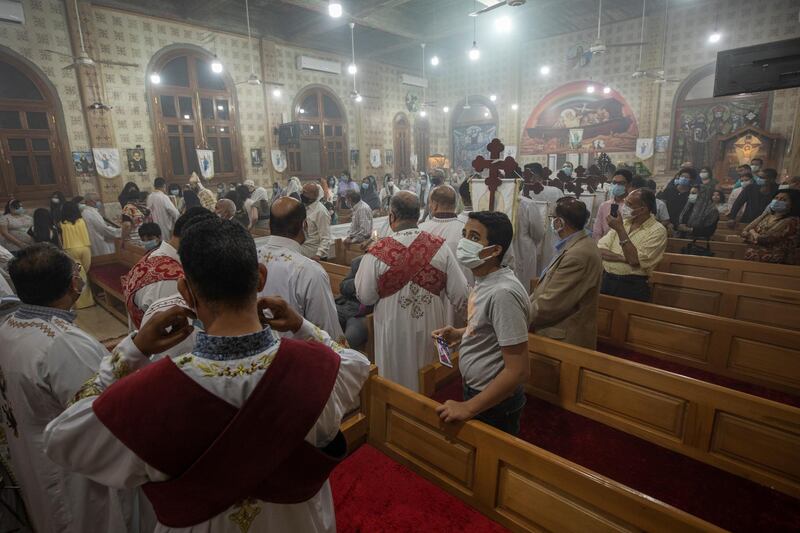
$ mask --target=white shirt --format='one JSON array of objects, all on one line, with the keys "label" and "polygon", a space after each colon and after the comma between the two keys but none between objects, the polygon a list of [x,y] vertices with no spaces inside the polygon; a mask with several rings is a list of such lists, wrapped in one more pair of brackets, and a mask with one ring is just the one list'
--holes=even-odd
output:
[{"label": "white shirt", "polygon": [[306,239],[302,247],[302,253],[307,257],[312,257],[317,256],[321,258],[328,258],[331,243],[330,222],[330,216],[326,208],[318,201],[316,201],[306,207],[307,211],[306,213],[307,231]]},{"label": "white shirt", "polygon": [[162,240],[170,240],[175,222],[180,215],[179,212],[170,199],[165,193],[159,190],[155,190],[147,196],[147,207],[150,211],[154,222],[161,228]]},{"label": "white shirt", "polygon": [[[142,312],[146,312],[152,303],[159,299],[179,294],[177,286],[177,280],[164,280],[149,284],[139,289],[134,296],[134,303]],[[161,245],[151,253],[150,257],[166,256],[171,258],[180,263],[180,259],[177,252],[173,246],[166,241],[162,241]],[[133,331],[133,323],[129,320],[129,326],[131,331]]]},{"label": "white shirt", "polygon": [[[515,275],[527,292],[530,292],[531,279],[538,277],[539,273],[537,269],[538,261],[538,255],[541,249],[545,234],[547,218],[542,217],[542,210],[536,201],[520,194],[516,223],[517,227],[512,242],[512,247],[514,251],[515,261],[513,270]],[[549,187],[559,192],[562,192],[554,187]]]},{"label": "white shirt", "polygon": [[[438,294],[434,294],[412,282],[407,283],[401,290],[383,299],[378,293],[378,278],[390,269],[387,265],[370,254],[364,256],[355,278],[357,297],[363,305],[374,305],[375,357],[380,375],[414,391],[419,391],[419,371],[422,367],[435,361],[437,352],[431,337],[431,332],[446,325],[444,297],[460,312],[465,309],[468,295],[467,283],[459,264],[448,246],[443,244],[428,264],[447,275],[446,287]],[[406,247],[410,246],[420,233],[420,229],[411,229],[393,233],[390,237]]]},{"label": "white shirt", "polygon": [[[137,487],[149,482],[165,481],[170,477],[146,463],[114,436],[94,414],[92,405],[97,395],[119,379],[113,376],[125,375],[122,369],[132,372],[150,364],[151,360],[139,352],[129,337],[118,346],[113,355],[104,358],[94,383],[95,395],[81,399],[58,416],[46,427],[45,440],[47,455],[55,462],[105,485],[113,487]],[[253,517],[249,532],[334,532],[336,528],[332,494],[327,480],[318,493],[307,501],[297,504],[276,504],[255,500],[235,505],[205,522],[180,530],[184,533],[242,533],[235,516],[247,511]],[[257,354],[249,357],[231,353],[231,358],[220,361],[203,358],[199,355],[187,354],[173,359],[180,370],[206,390],[236,407],[242,406],[263,377],[280,346],[280,342],[275,342]],[[358,406],[360,391],[369,374],[369,361],[358,352],[335,345],[325,333],[306,321],[293,338],[320,342],[332,348],[341,358],[338,375],[327,404],[304,440],[317,447],[323,447],[333,440],[338,431],[343,417]],[[154,528],[157,533],[175,530],[159,524]],[[121,529],[96,528],[82,531],[125,531]],[[220,371],[209,377],[208,368]],[[240,368],[255,369],[251,372],[240,372]],[[268,331],[276,340],[278,335]]]},{"label": "white shirt", "polygon": [[662,200],[657,198],[656,201],[657,206],[657,210],[656,217],[659,222],[666,223],[670,222],[670,218],[668,210],[666,203]]},{"label": "white shirt", "polygon": [[530,190],[530,199],[538,201],[543,201],[551,203],[555,203],[558,199],[563,197],[564,195],[563,191],[559,188],[547,185],[543,185],[543,191],[537,194]]},{"label": "white shirt", "polygon": [[8,348],[0,350],[0,372],[5,383],[0,398],[0,405],[7,414],[3,417],[13,468],[19,481],[28,514],[35,530],[41,533],[99,531],[127,531],[121,502],[130,496],[96,483],[53,462],[45,455],[44,438],[45,426],[65,409],[82,386],[95,375],[101,360],[109,354],[98,341],[73,324],[74,314],[61,310],[43,307],[23,305],[4,319],[0,328],[0,344]]},{"label": "white shirt", "polygon": [[291,239],[274,235],[267,238],[267,244],[258,249],[259,261],[267,267],[267,281],[259,296],[278,296],[283,299],[304,318],[324,330],[334,339],[343,339],[344,335],[338,320],[337,310],[328,275],[320,264],[302,255],[300,244]]},{"label": "white shirt", "polygon": [[115,253],[114,239],[121,239],[121,228],[116,228],[107,224],[97,208],[89,206],[85,206],[81,212],[81,214],[86,223],[90,239],[92,255],[95,256],[106,255]]}]

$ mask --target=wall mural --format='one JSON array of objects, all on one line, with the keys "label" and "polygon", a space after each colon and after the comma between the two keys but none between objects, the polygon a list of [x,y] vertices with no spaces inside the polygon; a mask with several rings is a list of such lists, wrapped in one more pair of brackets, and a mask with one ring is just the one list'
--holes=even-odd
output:
[{"label": "wall mural", "polygon": [[769,100],[767,96],[760,95],[727,100],[707,99],[701,102],[684,102],[676,109],[670,164],[670,168],[679,168],[684,161],[691,161],[697,166],[712,164],[716,142],[723,137],[746,126],[754,126],[766,130]]},{"label": "wall mural", "polygon": [[489,154],[486,147],[497,135],[497,128],[496,124],[475,124],[471,125],[457,126],[453,128],[454,154],[454,168],[464,169],[468,172],[472,171],[472,161],[479,155],[489,158]]},{"label": "wall mural", "polygon": [[581,151],[634,152],[639,134],[636,120],[632,109],[621,95],[612,89],[607,95],[600,90],[601,84],[594,83],[598,90],[590,94],[585,91],[590,81],[579,81],[566,84],[549,93],[535,108],[527,121],[523,134],[520,155],[540,155]]}]

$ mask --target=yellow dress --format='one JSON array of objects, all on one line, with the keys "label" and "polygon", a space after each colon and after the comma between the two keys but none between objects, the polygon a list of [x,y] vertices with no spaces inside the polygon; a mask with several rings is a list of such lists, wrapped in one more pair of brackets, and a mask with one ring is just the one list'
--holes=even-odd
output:
[{"label": "yellow dress", "polygon": [[80,273],[81,277],[84,282],[84,289],[76,303],[76,308],[81,309],[92,306],[95,304],[88,282],[87,275],[91,265],[91,244],[87,228],[84,220],[80,218],[74,224],[64,220],[61,225],[63,248],[73,259],[81,264],[82,268]]}]

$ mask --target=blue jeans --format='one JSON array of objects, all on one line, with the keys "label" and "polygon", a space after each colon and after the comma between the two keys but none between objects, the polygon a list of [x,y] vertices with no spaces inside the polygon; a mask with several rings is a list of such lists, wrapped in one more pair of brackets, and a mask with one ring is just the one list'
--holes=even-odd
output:
[{"label": "blue jeans", "polygon": [[[523,409],[526,403],[526,399],[522,385],[515,390],[513,395],[494,406],[484,411],[474,418],[515,436],[519,434],[520,428],[520,420]],[[464,384],[463,389],[463,400],[467,401],[481,392]]]}]

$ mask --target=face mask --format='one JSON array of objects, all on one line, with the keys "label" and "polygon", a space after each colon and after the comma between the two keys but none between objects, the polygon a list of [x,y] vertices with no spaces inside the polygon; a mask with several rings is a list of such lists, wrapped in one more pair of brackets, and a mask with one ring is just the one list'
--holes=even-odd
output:
[{"label": "face mask", "polygon": [[82,203],[81,203],[77,205],[79,206],[78,207],[81,212],[86,208],[86,205]]},{"label": "face mask", "polygon": [[774,199],[770,202],[769,207],[772,212],[776,214],[784,214],[788,212],[789,208],[787,202],[780,200]]},{"label": "face mask", "polygon": [[225,192],[225,187],[223,186],[219,187],[217,189],[218,194],[224,194]]},{"label": "face mask", "polygon": [[621,184],[613,184],[610,189],[612,196],[617,197],[624,196],[626,193],[626,189],[625,185]]},{"label": "face mask", "polygon": [[751,165],[751,172],[756,172],[760,169],[760,165]]},{"label": "face mask", "polygon": [[698,197],[698,194],[690,194],[688,197],[688,202],[690,203],[695,203]]},{"label": "face mask", "polygon": [[309,205],[313,203],[314,201],[306,195],[302,194],[301,196],[301,200],[304,205]]},{"label": "face mask", "polygon": [[685,177],[679,177],[677,181],[677,185],[680,186],[689,186],[691,182],[689,178]]},{"label": "face mask", "polygon": [[754,179],[755,183],[759,186],[761,186],[765,185],[766,181],[764,178],[759,177],[755,177]]},{"label": "face mask", "polygon": [[620,211],[622,218],[626,220],[630,220],[630,219],[634,218],[634,211],[631,207],[626,204],[625,204],[621,207]]},{"label": "face mask", "polygon": [[571,176],[572,172],[573,169],[569,167],[564,167],[563,169],[562,167],[562,171],[567,177]]},{"label": "face mask", "polygon": [[751,184],[751,181],[749,180],[745,180],[747,181],[741,181],[741,187],[744,188],[745,188]]},{"label": "face mask", "polygon": [[143,241],[143,247],[147,250],[153,250],[157,248],[160,244],[158,240],[152,240],[148,241]]},{"label": "face mask", "polygon": [[473,269],[478,267],[485,263],[486,259],[479,257],[479,253],[489,247],[484,247],[481,243],[472,241],[463,237],[459,242],[456,253],[456,257],[460,264],[469,269]]},{"label": "face mask", "polygon": [[25,212],[25,208],[21,207],[18,208],[12,211],[17,215],[24,215],[26,211]]},{"label": "face mask", "polygon": [[709,173],[707,172],[700,172],[700,175],[701,179],[705,180],[709,179]]},{"label": "face mask", "polygon": [[95,205],[94,207],[99,210],[101,210],[103,206],[102,202],[97,201],[96,203],[95,201]]},{"label": "face mask", "polygon": [[559,224],[557,227],[556,222],[556,221],[562,219],[556,218],[551,219],[550,224],[551,230],[557,234],[562,230],[564,229],[563,223]]},{"label": "face mask", "polygon": [[51,203],[56,204],[56,205],[60,203],[60,199],[58,198],[52,198],[51,201]]},{"label": "face mask", "polygon": [[368,184],[361,184],[361,189],[363,190],[367,190],[369,186]]}]

